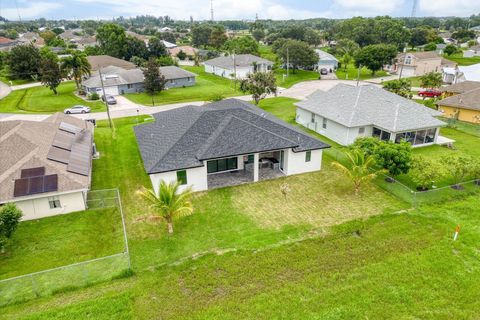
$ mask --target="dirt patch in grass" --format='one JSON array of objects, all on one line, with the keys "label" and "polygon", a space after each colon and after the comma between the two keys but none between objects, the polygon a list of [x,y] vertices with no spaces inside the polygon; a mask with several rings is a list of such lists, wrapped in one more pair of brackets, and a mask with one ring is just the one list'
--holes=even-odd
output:
[{"label": "dirt patch in grass", "polygon": [[[371,184],[365,185],[360,195],[355,196],[350,181],[328,163],[324,163],[323,171],[293,176],[237,187],[235,191],[234,204],[239,210],[253,219],[264,228],[278,228],[290,224],[302,225],[307,224],[318,227],[335,225],[352,219],[363,218],[383,213],[387,210],[395,211],[406,208],[406,204],[387,194]],[[280,189],[285,182],[289,185],[290,191],[285,199]]]}]

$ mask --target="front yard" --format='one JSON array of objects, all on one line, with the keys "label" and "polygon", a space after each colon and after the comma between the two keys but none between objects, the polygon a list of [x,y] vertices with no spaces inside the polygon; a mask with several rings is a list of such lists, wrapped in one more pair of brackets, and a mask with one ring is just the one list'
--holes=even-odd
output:
[{"label": "front yard", "polygon": [[76,105],[82,105],[89,106],[93,112],[104,111],[105,107],[101,101],[92,102],[83,100],[75,95],[76,86],[74,82],[70,81],[68,82],[63,82],[58,88],[58,95],[56,95],[49,89],[43,86],[34,87],[13,91],[7,96],[0,100],[0,113],[46,113],[63,112],[64,109]]},{"label": "front yard", "polygon": [[[356,68],[354,64],[348,64],[346,71],[343,66],[337,69],[336,74],[339,80],[356,80],[358,77],[358,68]],[[388,75],[384,70],[377,71],[373,76],[371,70],[365,67],[362,67],[360,73],[360,80],[366,80],[374,78],[379,78],[384,77]]]}]

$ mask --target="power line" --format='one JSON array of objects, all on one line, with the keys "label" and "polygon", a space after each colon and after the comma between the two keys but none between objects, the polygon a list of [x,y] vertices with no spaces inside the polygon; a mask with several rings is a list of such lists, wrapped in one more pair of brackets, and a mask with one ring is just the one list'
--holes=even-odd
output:
[{"label": "power line", "polygon": [[416,17],[416,15],[418,4],[418,0],[413,0],[413,4],[412,8],[411,15],[412,18]]}]

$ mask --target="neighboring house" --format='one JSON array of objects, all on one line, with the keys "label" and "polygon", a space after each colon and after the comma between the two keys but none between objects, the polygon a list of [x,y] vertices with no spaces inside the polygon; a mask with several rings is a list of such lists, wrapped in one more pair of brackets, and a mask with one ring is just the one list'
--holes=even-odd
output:
[{"label": "neighboring house", "polygon": [[468,58],[478,56],[480,56],[480,45],[476,45],[469,48],[470,49],[463,52],[463,57]]},{"label": "neighboring house", "polygon": [[0,51],[8,51],[15,46],[19,44],[20,43],[16,40],[14,40],[4,37],[0,37]]},{"label": "neighboring house", "polygon": [[376,137],[382,140],[388,140],[396,142],[403,140],[410,142],[414,146],[424,146],[436,143],[440,128],[446,124],[434,117],[441,116],[440,112],[434,110],[373,85],[357,86],[352,86],[344,84],[340,84],[327,91],[316,91],[305,100],[297,103],[296,122],[327,137],[344,146],[352,144],[358,137]]},{"label": "neighboring house", "polygon": [[87,59],[91,66],[91,71],[94,72],[104,68],[107,67],[113,66],[128,70],[132,69],[136,69],[137,67],[134,63],[107,55],[98,55],[96,56],[87,56]]},{"label": "neighboring house", "polygon": [[441,71],[443,72],[442,77],[445,83],[453,84],[460,83],[466,81],[480,81],[480,63],[468,66],[458,66],[455,68],[445,68]]},{"label": "neighboring house", "polygon": [[33,44],[38,47],[42,47],[45,45],[45,41],[44,40],[38,33],[34,32],[26,32],[28,33],[21,34],[18,39],[19,43],[22,44]]},{"label": "neighboring house", "polygon": [[199,52],[199,50],[193,47],[189,46],[180,46],[176,47],[168,49],[169,52],[171,56],[176,57],[179,52],[182,51],[188,56],[192,57]]},{"label": "neighboring house", "polygon": [[231,79],[235,78],[240,79],[246,78],[250,73],[259,72],[266,72],[272,70],[273,63],[271,61],[249,54],[243,54],[239,55],[235,55],[218,57],[204,62],[205,72]]},{"label": "neighboring house", "polygon": [[161,40],[161,41],[167,49],[169,49],[176,48],[177,46],[176,44],[163,40]]},{"label": "neighboring house", "polygon": [[443,98],[446,98],[455,95],[462,94],[475,89],[480,89],[480,82],[474,81],[463,81],[465,82],[460,82],[456,84],[448,85],[450,86],[441,87],[440,89],[443,93]]},{"label": "neighboring house", "polygon": [[[128,93],[138,93],[144,91],[144,77],[142,69],[131,69],[129,70],[114,66],[110,66],[101,69],[103,80],[106,95],[118,95]],[[165,84],[166,89],[191,86],[195,85],[195,80],[196,74],[190,72],[175,66],[167,66],[159,68],[162,75],[164,75],[167,81],[166,86]],[[89,93],[98,93],[99,95],[103,95],[102,82],[98,73],[82,82],[82,89]]]},{"label": "neighboring house", "polygon": [[442,72],[442,69],[446,67],[455,67],[456,63],[452,61],[446,59],[442,57],[435,52],[409,52],[405,53],[402,53],[397,56],[394,64],[390,67],[388,71],[392,73],[402,74],[402,77],[408,77],[421,76],[427,73],[432,72]]},{"label": "neighboring house", "polygon": [[94,150],[93,137],[93,124],[61,113],[57,113],[42,121],[30,121],[16,120],[0,122],[0,152],[2,159],[0,163],[0,205],[9,202],[14,202],[23,212],[23,220],[28,220],[86,210],[87,192],[90,188],[92,155]]},{"label": "neighboring house", "polygon": [[330,147],[327,144],[284,122],[249,103],[234,99],[229,99],[202,106],[187,106],[154,114],[155,122],[139,125],[134,128],[146,172],[150,177],[154,189],[156,193],[162,180],[168,182],[177,181],[182,185],[182,189],[188,186],[197,192],[214,188],[321,170],[322,150]]},{"label": "neighboring house", "polygon": [[169,32],[173,31],[173,29],[169,27],[163,27],[158,30],[161,32]]},{"label": "neighboring house", "polygon": [[[450,90],[446,92],[450,92],[460,91],[463,86],[465,92],[450,96],[442,100],[437,103],[438,108],[444,117],[455,119],[476,124],[480,124],[480,82],[476,82],[470,83],[465,82],[450,86],[453,88],[443,88],[443,90]],[[473,88],[475,89],[468,90],[468,89]]]},{"label": "neighboring house", "polygon": [[324,68],[326,68],[330,73],[335,71],[338,67],[338,63],[339,61],[332,55],[331,54],[319,49],[314,50],[318,55],[319,56],[318,67],[318,71],[319,71]]}]

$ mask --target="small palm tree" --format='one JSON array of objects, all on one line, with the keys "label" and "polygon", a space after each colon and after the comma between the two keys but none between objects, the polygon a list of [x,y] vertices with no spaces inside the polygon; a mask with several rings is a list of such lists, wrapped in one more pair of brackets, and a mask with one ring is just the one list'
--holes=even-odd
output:
[{"label": "small palm tree", "polygon": [[375,168],[375,160],[373,156],[365,154],[365,152],[359,149],[355,149],[345,153],[347,160],[348,164],[344,165],[338,162],[333,162],[332,165],[336,167],[345,173],[353,182],[355,191],[355,195],[358,195],[360,188],[362,184],[373,179],[377,176],[378,172]]},{"label": "small palm tree", "polygon": [[63,60],[61,65],[62,69],[67,74],[71,74],[75,82],[78,90],[80,88],[80,84],[84,76],[91,76],[91,67],[89,62],[85,54],[77,51],[72,54],[71,56],[67,57]]},{"label": "small palm tree", "polygon": [[168,229],[168,233],[173,234],[173,221],[174,219],[189,215],[193,213],[193,209],[190,200],[192,193],[191,189],[189,188],[182,192],[179,191],[179,182],[174,182],[166,183],[165,181],[161,181],[159,188],[159,193],[157,194],[151,189],[142,188],[142,190],[137,191],[137,194],[143,198],[156,213],[153,215],[144,217],[144,219],[155,220],[162,220],[167,222]]}]

